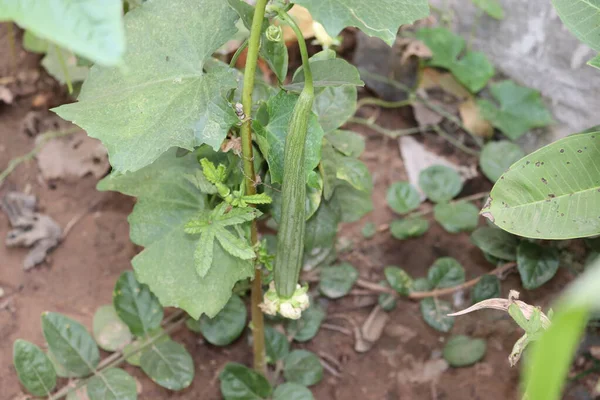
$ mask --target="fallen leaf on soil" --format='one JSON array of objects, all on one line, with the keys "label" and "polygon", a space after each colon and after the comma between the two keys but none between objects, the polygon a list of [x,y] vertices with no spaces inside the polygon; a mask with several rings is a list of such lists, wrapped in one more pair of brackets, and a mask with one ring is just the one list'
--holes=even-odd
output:
[{"label": "fallen leaf on soil", "polygon": [[11,104],[13,102],[14,98],[13,93],[5,86],[0,86],[0,101],[1,101],[7,104]]},{"label": "fallen leaf on soil", "polygon": [[385,331],[386,335],[391,336],[389,337],[399,338],[402,343],[406,343],[413,339],[417,334],[415,331],[403,325],[397,324],[392,325],[385,326]]},{"label": "fallen leaf on soil", "polygon": [[355,349],[358,352],[366,352],[379,340],[389,319],[389,315],[379,306],[376,306],[372,311],[361,328],[362,341],[356,340]]},{"label": "fallen leaf on soil", "polygon": [[400,43],[405,45],[400,61],[403,65],[412,56],[419,58],[419,59],[432,57],[432,52],[423,42],[419,40],[407,38],[400,42]]},{"label": "fallen leaf on soil", "polygon": [[26,247],[31,249],[25,258],[23,265],[24,269],[28,270],[41,263],[45,260],[47,255],[52,249],[58,245],[62,236],[62,229],[52,218],[44,214],[34,212],[37,204],[35,196],[16,192],[9,192],[3,197],[0,207],[7,216],[13,229],[9,231],[5,242],[7,247]]},{"label": "fallen leaf on soil", "polygon": [[445,72],[440,72],[439,70],[432,68],[424,68],[422,72],[421,80],[418,87],[427,90],[440,88],[445,92],[453,96],[458,100],[465,100],[471,97],[469,92],[462,84],[457,81],[451,73]]},{"label": "fallen leaf on soil", "polygon": [[493,134],[493,126],[479,114],[479,109],[472,97],[470,99],[464,102],[459,105],[459,113],[465,127],[477,135],[484,138],[491,138]]},{"label": "fallen leaf on soil", "polygon": [[107,152],[99,140],[88,137],[83,131],[75,134],[50,140],[42,148],[36,156],[39,168],[45,181],[58,179],[71,180],[80,178],[90,173],[96,178],[100,178],[105,175],[109,168]]},{"label": "fallen leaf on soil", "polygon": [[449,368],[449,364],[442,358],[431,359],[426,361],[416,361],[411,355],[407,355],[405,365],[410,365],[410,366],[398,372],[397,377],[400,380],[414,384],[422,384],[432,382],[437,382],[443,373]]}]

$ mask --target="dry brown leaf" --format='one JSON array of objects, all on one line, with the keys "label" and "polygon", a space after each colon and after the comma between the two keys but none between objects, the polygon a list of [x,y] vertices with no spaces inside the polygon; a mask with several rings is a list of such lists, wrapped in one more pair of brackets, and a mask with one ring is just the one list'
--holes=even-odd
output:
[{"label": "dry brown leaf", "polygon": [[1,101],[7,104],[11,104],[14,100],[14,96],[12,92],[5,86],[0,86],[0,101]]},{"label": "dry brown leaf", "polygon": [[493,128],[491,124],[480,115],[478,107],[473,98],[471,98],[459,105],[459,113],[465,127],[477,135],[484,138],[491,138],[493,135]]},{"label": "dry brown leaf", "polygon": [[467,89],[455,79],[451,73],[445,72],[441,72],[434,68],[423,68],[422,75],[419,84],[419,88],[427,90],[440,88],[445,92],[453,96],[459,100],[469,99],[471,96]]},{"label": "dry brown leaf", "polygon": [[360,346],[356,345],[355,350],[359,352],[366,352],[379,340],[389,319],[389,315],[379,306],[376,306],[372,311],[361,328],[361,335],[363,340]]},{"label": "dry brown leaf", "polygon": [[403,51],[402,56],[400,61],[403,65],[412,56],[414,56],[421,59],[426,58],[431,58],[433,54],[429,48],[422,42],[418,40],[414,39],[409,39]]}]

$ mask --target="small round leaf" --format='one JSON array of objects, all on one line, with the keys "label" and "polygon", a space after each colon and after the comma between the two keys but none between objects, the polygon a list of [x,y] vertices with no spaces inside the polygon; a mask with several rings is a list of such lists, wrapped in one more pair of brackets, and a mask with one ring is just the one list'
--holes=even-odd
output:
[{"label": "small round leaf", "polygon": [[311,340],[318,332],[322,322],[325,318],[326,315],[324,310],[317,304],[311,301],[311,305],[307,310],[303,311],[300,319],[296,320],[289,320],[287,326],[287,330],[293,337],[293,339],[299,342],[305,342]]},{"label": "small round leaf", "polygon": [[390,208],[397,213],[402,214],[407,213],[419,207],[421,202],[419,193],[409,182],[395,182],[389,188],[387,194],[387,202]]},{"label": "small round leaf", "polygon": [[155,337],[161,335],[163,335],[155,340],[154,344],[164,343],[170,340],[169,335],[163,334],[164,330],[162,328],[158,328],[151,332],[146,336],[141,338],[129,344],[124,347],[123,352],[127,362],[132,365],[137,366],[141,366],[141,358],[144,353],[148,351],[148,349],[137,351],[139,348],[144,346]]},{"label": "small round leaf", "polygon": [[446,288],[456,286],[465,282],[465,272],[463,267],[456,259],[449,257],[443,257],[436,260],[430,268],[428,272],[428,279],[433,288]]},{"label": "small round leaf", "polygon": [[443,332],[449,332],[453,326],[454,322],[454,318],[446,315],[453,312],[450,303],[439,299],[429,297],[431,298],[426,298],[420,301],[420,310],[425,321],[428,325],[437,330]]},{"label": "small round leaf", "polygon": [[409,218],[397,220],[392,221],[390,225],[390,231],[393,237],[400,240],[422,236],[429,228],[429,222],[425,219],[418,217],[413,218]]},{"label": "small round leaf", "polygon": [[315,400],[310,390],[306,387],[302,385],[295,383],[290,382],[286,382],[277,387],[273,395],[273,400]]},{"label": "small round leaf", "polygon": [[493,141],[486,144],[482,150],[479,161],[482,172],[489,180],[495,183],[506,170],[514,163],[525,156],[525,154],[519,146],[509,141]]},{"label": "small round leaf", "polygon": [[223,309],[212,319],[204,315],[200,319],[198,325],[200,331],[206,340],[210,343],[217,346],[225,346],[230,344],[238,338],[242,333],[246,325],[247,315],[246,305],[238,295],[233,294]]},{"label": "small round leaf", "polygon": [[19,339],[14,342],[13,351],[13,361],[19,380],[28,391],[35,396],[48,396],[56,385],[57,376],[52,364],[44,352],[37,346],[32,343]]},{"label": "small round leaf", "polygon": [[87,385],[87,394],[90,400],[137,400],[137,385],[135,379],[122,369],[116,368],[111,368],[91,378]]},{"label": "small round leaf", "polygon": [[537,244],[528,242],[522,242],[517,249],[517,266],[521,279],[524,288],[529,289],[534,289],[539,287],[553,278],[557,271],[559,266],[559,259],[557,250],[554,248],[541,246]]},{"label": "small round leaf", "polygon": [[444,359],[453,367],[465,367],[474,364],[483,358],[486,352],[486,342],[482,339],[475,339],[462,335],[458,335],[450,338],[444,347],[443,354]]},{"label": "small round leaf", "polygon": [[[378,297],[378,303],[381,308],[385,311],[392,311],[396,308],[397,304],[397,300],[395,296],[389,293],[381,293]],[[385,287],[389,287],[387,281],[380,281],[380,285]]]},{"label": "small round leaf", "polygon": [[419,175],[419,186],[430,200],[437,203],[449,201],[459,194],[462,189],[462,179],[456,171],[448,167],[440,165],[435,165],[422,170]]},{"label": "small round leaf", "polygon": [[448,233],[457,233],[465,231],[471,231],[477,227],[479,216],[479,209],[469,202],[458,202],[456,203],[444,203],[436,204],[434,208],[434,217]]},{"label": "small round leaf", "polygon": [[364,238],[369,239],[373,237],[376,233],[377,229],[376,225],[372,222],[367,222],[363,227],[361,231],[362,234]]},{"label": "small round leaf", "polygon": [[413,286],[411,292],[421,292],[430,291],[432,288],[431,284],[428,279],[424,278],[418,278],[413,281]]},{"label": "small round leaf", "polygon": [[282,333],[273,327],[271,326],[265,326],[265,341],[266,353],[268,357],[268,361],[270,364],[274,364],[278,361],[283,359],[289,354],[290,348],[290,344],[285,334]]},{"label": "small round leaf", "polygon": [[336,266],[325,267],[321,268],[319,288],[320,292],[331,299],[336,299],[345,296],[351,289],[358,277],[358,271],[353,266],[348,263],[343,263]]},{"label": "small round leaf", "polygon": [[390,286],[396,291],[400,294],[407,297],[412,289],[413,281],[409,274],[402,269],[398,267],[394,266],[389,266],[384,268],[384,274]]},{"label": "small round leaf", "polygon": [[145,351],[142,355],[141,360],[141,368],[154,382],[161,386],[170,390],[180,390],[189,386],[193,380],[194,374],[194,366],[192,358],[185,348],[180,344],[170,340],[165,342],[151,345],[149,350]]},{"label": "small round leaf", "polygon": [[284,374],[286,381],[288,381],[308,386],[314,385],[320,382],[323,376],[323,369],[319,357],[307,350],[294,350],[285,357],[284,364]]},{"label": "small round leaf", "polygon": [[474,304],[487,299],[500,297],[500,281],[497,276],[493,275],[484,275],[477,283],[473,288],[471,292],[471,298]]},{"label": "small round leaf", "polygon": [[122,349],[126,345],[132,341],[132,335],[128,326],[119,318],[113,306],[114,305],[105,305],[98,308],[93,319],[93,334],[98,345],[104,350],[112,352]]},{"label": "small round leaf", "polygon": [[480,227],[471,234],[471,241],[484,252],[496,258],[504,260],[513,261],[517,259],[517,245],[519,244],[519,240],[516,236],[497,228],[491,227]]},{"label": "small round leaf", "polygon": [[269,382],[264,376],[241,364],[235,363],[228,363],[221,372],[219,376],[221,392],[223,396],[224,400],[256,400],[268,398],[271,394],[272,388]]}]

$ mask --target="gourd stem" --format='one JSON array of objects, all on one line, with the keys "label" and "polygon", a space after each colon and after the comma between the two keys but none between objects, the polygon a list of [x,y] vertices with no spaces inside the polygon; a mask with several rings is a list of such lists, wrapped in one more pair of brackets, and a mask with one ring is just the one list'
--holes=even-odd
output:
[{"label": "gourd stem", "polygon": [[290,15],[281,8],[276,8],[279,18],[286,23],[291,27],[295,34],[298,42],[301,55],[302,62],[305,81],[305,90],[314,94],[313,79],[311,69],[309,62],[308,52],[305,40],[303,35],[299,27]]},{"label": "gourd stem", "polygon": [[[244,83],[242,93],[242,105],[246,118],[241,127],[240,132],[242,147],[243,168],[245,177],[246,194],[251,195],[256,194],[254,163],[252,141],[251,121],[252,109],[252,99],[262,28],[267,0],[257,0],[251,28],[244,74]],[[254,359],[253,366],[256,371],[266,376],[266,359],[264,333],[264,318],[259,305],[262,301],[262,287],[260,266],[256,265],[254,278],[251,291],[251,314],[253,337],[253,353]],[[258,241],[257,227],[255,219],[251,224],[251,242],[254,246]]]}]

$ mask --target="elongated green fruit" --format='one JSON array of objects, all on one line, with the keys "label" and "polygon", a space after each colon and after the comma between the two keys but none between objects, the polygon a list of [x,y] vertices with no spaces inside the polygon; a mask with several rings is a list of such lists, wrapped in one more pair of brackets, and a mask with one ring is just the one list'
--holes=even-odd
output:
[{"label": "elongated green fruit", "polygon": [[282,189],[282,205],[280,222],[277,240],[277,250],[274,269],[274,277],[277,293],[281,296],[287,298],[291,297],[295,291],[301,268],[304,248],[305,214],[305,207],[306,187],[304,163],[305,153],[305,141],[314,98],[314,91],[312,87],[305,87],[302,91],[292,113],[284,151],[284,167]]}]

